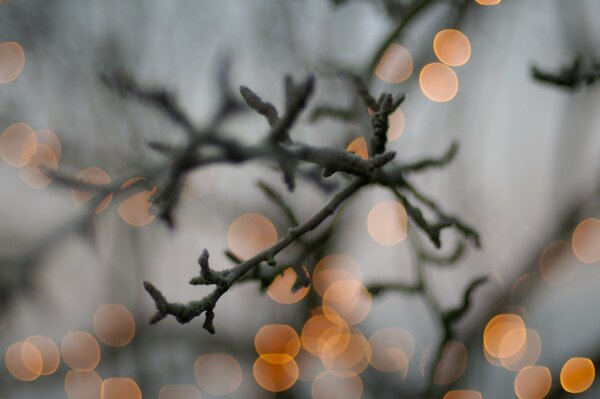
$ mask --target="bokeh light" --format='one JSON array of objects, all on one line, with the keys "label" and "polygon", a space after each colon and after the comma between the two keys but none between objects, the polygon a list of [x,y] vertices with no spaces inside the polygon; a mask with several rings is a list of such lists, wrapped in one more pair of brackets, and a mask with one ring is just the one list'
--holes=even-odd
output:
[{"label": "bokeh light", "polygon": [[40,376],[43,369],[43,359],[41,354],[37,348],[32,343],[20,341],[12,344],[8,347],[5,353],[5,364],[9,373],[15,378],[22,381],[32,381],[36,379]]},{"label": "bokeh light", "polygon": [[256,381],[263,389],[272,392],[279,392],[287,390],[295,384],[298,379],[299,374],[299,370],[297,365],[293,358],[288,356],[282,356],[281,360],[273,363],[266,360],[261,355],[255,362],[253,366],[253,374]]},{"label": "bokeh light", "polygon": [[388,83],[400,83],[406,80],[411,76],[413,69],[413,60],[411,54],[406,48],[393,42],[386,50],[379,62],[374,72],[378,78]]},{"label": "bokeh light", "polygon": [[527,328],[526,331],[526,342],[522,349],[513,356],[498,359],[499,364],[505,368],[512,371],[518,371],[525,367],[534,365],[540,359],[542,347],[541,344],[541,339],[537,331]]},{"label": "bokeh light", "polygon": [[335,355],[335,356],[323,357],[322,360],[323,365],[333,374],[340,374],[340,372],[346,372],[350,371],[356,374],[360,374],[362,372],[368,367],[372,357],[372,351],[369,343],[362,333],[358,329],[353,329],[349,336],[349,340],[343,351]]},{"label": "bokeh light", "polygon": [[29,187],[39,189],[47,186],[53,180],[48,175],[44,169],[57,170],[59,160],[54,150],[49,145],[39,143],[30,145],[36,148],[35,149],[32,156],[25,155],[30,149],[24,150],[24,157],[29,159],[29,162],[23,162],[23,166],[19,168],[20,177]]},{"label": "bokeh light", "polygon": [[434,38],[433,45],[434,52],[440,61],[449,66],[460,66],[467,63],[471,54],[471,47],[469,39],[460,31],[453,29],[446,29],[437,33]]},{"label": "bokeh light", "polygon": [[105,304],[98,307],[93,317],[93,327],[97,337],[104,343],[110,346],[117,347],[121,347],[126,345],[133,339],[135,332],[135,321],[133,316],[127,308],[119,304]]},{"label": "bokeh light", "polygon": [[[143,227],[154,221],[155,217],[150,211],[152,206],[151,198],[153,197],[157,190],[155,187],[150,190],[146,190],[132,195],[122,201],[117,210],[117,212],[123,221],[132,226],[137,227]],[[145,179],[141,177],[135,177],[128,180],[122,184],[121,189],[125,189],[138,182]]]},{"label": "bokeh light", "polygon": [[221,353],[213,353],[199,356],[196,360],[194,367],[194,372],[197,383],[202,389],[211,394],[216,395],[226,395],[232,393],[238,389],[242,382],[242,373],[241,368],[237,360],[232,355]]},{"label": "bokeh light", "polygon": [[230,250],[241,259],[244,260],[251,258],[260,252],[268,248],[277,242],[277,232],[270,220],[261,214],[253,213],[244,214],[236,218],[231,224],[228,231],[228,242]]},{"label": "bokeh light", "polygon": [[397,245],[406,238],[408,226],[408,217],[405,209],[403,205],[396,201],[382,201],[373,207],[368,216],[367,223],[368,231],[372,239],[380,245],[389,246]]},{"label": "bokeh light", "polygon": [[387,139],[391,142],[396,140],[404,133],[405,125],[405,115],[399,107],[389,116],[388,120],[389,124],[389,128],[387,134]]},{"label": "bokeh light", "polygon": [[515,379],[514,386],[515,393],[519,399],[542,399],[550,392],[552,381],[551,373],[547,367],[539,366],[529,366],[520,370]]},{"label": "bokeh light", "polygon": [[354,325],[363,321],[370,311],[372,302],[372,298],[366,287],[360,281],[354,280],[343,280],[332,283],[323,296],[323,312],[326,317],[333,315],[332,321],[336,322],[337,318],[341,317],[349,325]]},{"label": "bokeh light", "polygon": [[448,392],[444,395],[443,399],[483,399],[483,397],[480,392],[472,390],[453,390]]},{"label": "bokeh light", "polygon": [[[75,177],[75,179],[88,184],[99,186],[107,185],[111,183],[111,180],[108,174],[103,170],[97,167],[89,167],[79,172]],[[82,206],[93,198],[96,194],[91,192],[73,189],[75,190],[71,190],[71,196],[73,201],[76,206]],[[97,207],[95,212],[98,214],[107,209],[112,200],[113,195],[111,192],[103,199]]]},{"label": "bokeh light", "polygon": [[31,159],[36,152],[37,140],[35,132],[28,124],[19,122],[11,125],[6,128],[0,137],[0,157],[9,165],[15,167],[20,167],[26,165]]},{"label": "bokeh light", "polygon": [[94,369],[100,361],[100,348],[98,342],[89,332],[78,331],[70,332],[62,339],[60,348],[62,357],[66,364],[74,370],[83,371],[89,371]]},{"label": "bokeh light", "polygon": [[356,280],[360,281],[362,278],[362,271],[360,266],[356,260],[349,256],[340,254],[334,254],[330,255],[327,255],[318,262],[313,271],[313,286],[316,292],[322,297],[330,286],[336,282],[342,280]]},{"label": "bokeh light", "polygon": [[96,371],[81,371],[69,370],[65,377],[64,388],[67,395],[68,399],[100,399],[102,382],[102,379]]},{"label": "bokeh light", "polygon": [[[267,289],[267,295],[276,302],[283,304],[291,304],[296,303],[303,299],[306,295],[308,293],[309,287],[302,287],[293,292],[292,288],[296,281],[297,277],[296,271],[291,267],[289,267],[281,274],[276,277]],[[308,272],[303,265],[302,269],[308,278]]]},{"label": "bokeh light", "polygon": [[340,316],[336,319],[334,314],[330,314],[326,316],[322,314],[316,314],[306,321],[301,332],[301,341],[303,348],[315,356],[324,357],[331,357],[340,354],[347,346],[350,340],[350,328]]},{"label": "bokeh light", "polygon": [[400,370],[406,370],[414,354],[415,345],[413,336],[408,330],[400,328],[384,328],[376,331],[372,334],[369,340],[372,350],[371,366],[378,370],[386,372],[392,372]]},{"label": "bokeh light", "polygon": [[344,372],[332,373],[327,371],[320,374],[313,383],[311,388],[312,398],[315,399],[358,399],[362,397],[363,387],[362,381],[356,373],[350,372]]},{"label": "bokeh light", "polygon": [[141,399],[142,395],[138,385],[132,378],[110,378],[103,381],[101,387],[101,399]]},{"label": "bokeh light", "polygon": [[59,161],[62,153],[62,148],[61,143],[58,137],[52,130],[48,129],[40,129],[35,131],[37,142],[49,146],[53,150],[57,158]]},{"label": "bokeh light", "polygon": [[461,377],[467,368],[468,356],[466,348],[463,343],[456,341],[447,341],[442,350],[440,359],[435,368],[433,382],[437,385],[448,385],[453,383]]},{"label": "bokeh light", "polygon": [[5,83],[10,83],[19,77],[23,70],[25,65],[25,52],[21,45],[15,42],[0,42],[0,84]]},{"label": "bokeh light", "polygon": [[158,399],[203,399],[201,392],[195,386],[191,385],[164,385],[160,390]]},{"label": "bokeh light", "polygon": [[368,146],[365,137],[359,137],[352,140],[348,146],[347,145],[346,151],[350,152],[361,157],[361,158],[365,160],[369,158],[368,151]]},{"label": "bokeh light", "polygon": [[491,6],[495,5],[500,4],[502,0],[475,0],[478,4],[486,6]]},{"label": "bokeh light", "polygon": [[583,263],[594,263],[600,261],[600,245],[597,244],[600,242],[600,220],[593,218],[587,218],[578,224],[573,233],[572,238],[572,246],[575,254]]},{"label": "bokeh light", "polygon": [[567,283],[573,278],[577,270],[574,255],[570,243],[566,241],[552,241],[542,252],[539,259],[539,267],[542,278],[550,285],[557,286]]},{"label": "bokeh light", "polygon": [[271,361],[268,355],[273,354],[284,354],[293,359],[298,353],[301,345],[299,336],[293,328],[285,324],[270,324],[264,326],[259,329],[255,336],[254,342],[257,353],[268,361]]},{"label": "bokeh light", "polygon": [[35,346],[42,358],[42,362],[43,366],[39,374],[44,376],[53,374],[58,368],[60,364],[60,352],[53,339],[39,335],[29,337],[24,341]]},{"label": "bokeh light", "polygon": [[520,316],[512,314],[498,314],[488,322],[484,331],[483,341],[484,349],[492,356],[500,359],[512,356],[516,354],[522,349],[526,342],[527,334],[524,322]]},{"label": "bokeh light", "polygon": [[589,358],[581,357],[575,357],[569,359],[563,366],[560,373],[560,382],[564,390],[570,393],[580,393],[586,391],[591,386],[594,381],[595,375],[595,368],[593,363]]},{"label": "bokeh light", "polygon": [[441,63],[431,63],[424,66],[419,77],[419,84],[424,95],[431,100],[435,102],[446,102],[452,100],[456,95],[458,91],[459,83],[456,73],[449,67]]}]

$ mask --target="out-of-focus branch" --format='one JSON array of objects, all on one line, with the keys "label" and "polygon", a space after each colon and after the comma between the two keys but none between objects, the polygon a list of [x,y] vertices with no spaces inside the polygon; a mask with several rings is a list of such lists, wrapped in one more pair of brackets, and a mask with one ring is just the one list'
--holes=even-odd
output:
[{"label": "out-of-focus branch", "polygon": [[543,70],[536,66],[531,67],[531,72],[534,79],[544,83],[548,83],[573,90],[577,89],[582,86],[588,86],[594,84],[600,77],[600,63],[593,61],[586,62],[582,56],[576,56],[572,63],[561,68],[556,72],[548,72]]},{"label": "out-of-focus branch", "polygon": [[453,339],[455,335],[452,327],[470,310],[473,292],[481,285],[487,281],[487,277],[480,277],[475,279],[468,284],[463,293],[460,305],[448,310],[444,310],[431,287],[426,272],[426,267],[429,262],[441,263],[455,265],[460,259],[463,253],[462,244],[458,245],[454,252],[448,257],[439,257],[426,253],[417,235],[409,229],[408,235],[411,242],[415,257],[415,266],[418,280],[414,283],[396,282],[374,283],[367,285],[367,289],[374,296],[380,295],[387,292],[396,292],[404,294],[421,295],[438,321],[443,331],[442,338],[437,348],[436,356],[430,370],[427,387],[424,395],[428,397],[433,395],[434,386],[433,381],[436,367],[441,359],[443,349],[447,342]]},{"label": "out-of-focus branch", "polygon": [[403,8],[401,20],[397,27],[392,30],[381,44],[376,51],[368,68],[368,73],[372,76],[381,58],[384,54],[386,50],[393,42],[397,40],[409,23],[431,4],[437,0],[413,0],[411,3]]}]

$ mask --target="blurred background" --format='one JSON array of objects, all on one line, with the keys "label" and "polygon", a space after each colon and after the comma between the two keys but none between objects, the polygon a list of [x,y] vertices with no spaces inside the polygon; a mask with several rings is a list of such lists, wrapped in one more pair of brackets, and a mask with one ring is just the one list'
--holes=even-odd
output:
[{"label": "blurred background", "polygon": [[[134,1],[0,0],[0,174],[0,344],[4,358],[0,380],[0,398],[326,398],[446,397],[450,398],[530,398],[599,395],[594,371],[600,362],[600,320],[597,315],[600,250],[598,136],[600,95],[594,83],[570,88],[533,78],[532,66],[557,74],[579,57],[593,70],[600,43],[600,3],[594,0],[336,1],[318,0]],[[340,71],[362,74],[376,98],[380,92],[406,93],[406,99],[392,119],[388,148],[401,164],[443,154],[455,140],[461,147],[455,160],[443,168],[415,175],[413,182],[446,210],[480,232],[482,248],[468,244],[462,257],[451,265],[416,268],[414,243],[387,207],[395,197],[382,187],[367,187],[348,202],[330,224],[332,238],[299,259],[313,278],[321,266],[332,274],[293,295],[289,290],[294,278],[291,268],[265,292],[256,281],[240,283],[227,292],[216,306],[215,336],[202,329],[203,316],[182,326],[171,317],[149,327],[154,305],[141,283],[150,280],[172,301],[200,300],[211,288],[187,284],[199,271],[197,260],[203,248],[209,249],[211,266],[219,271],[233,266],[226,249],[244,260],[285,234],[291,223],[257,186],[259,179],[277,190],[302,222],[322,207],[331,195],[306,178],[289,194],[278,172],[260,163],[209,166],[190,173],[175,215],[177,223],[173,230],[148,211],[151,191],[116,192],[90,207],[92,194],[75,190],[46,177],[39,164],[99,185],[141,178],[165,158],[147,147],[149,141],[181,143],[186,135],[159,112],[135,100],[124,99],[100,82],[101,72],[125,71],[143,86],[169,89],[195,124],[208,126],[222,95],[216,80],[224,53],[231,56],[231,85],[246,85],[280,109],[284,104],[284,75],[300,79],[312,73],[317,77],[315,95],[291,133],[292,140],[361,152],[369,130],[368,113]],[[441,309],[460,307],[467,285],[480,275],[489,277],[473,294],[468,312],[455,324],[453,340],[446,342],[439,320],[425,295],[392,290],[372,296],[362,289],[373,283],[395,281],[413,284],[422,269]],[[245,113],[226,120],[221,133],[248,143],[261,140],[270,128],[260,115]],[[337,290],[352,293],[354,321],[345,321],[346,334],[330,332],[340,326],[316,308]],[[454,231],[444,231],[439,252],[411,225],[407,226],[429,252],[448,256],[459,241]],[[323,105],[352,111],[347,118],[310,118]],[[286,361],[269,361],[270,347],[285,341]],[[350,336],[352,350],[335,351],[341,336]],[[435,365],[439,342],[449,344]],[[295,250],[277,260],[294,259]]]}]

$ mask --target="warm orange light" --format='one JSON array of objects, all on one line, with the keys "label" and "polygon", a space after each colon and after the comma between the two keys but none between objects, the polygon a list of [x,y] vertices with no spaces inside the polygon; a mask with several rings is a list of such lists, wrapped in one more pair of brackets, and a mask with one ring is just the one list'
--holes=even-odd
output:
[{"label": "warm orange light", "polygon": [[288,325],[284,324],[270,324],[260,328],[256,334],[254,341],[256,350],[259,355],[280,354],[284,354],[292,358],[294,358],[298,353],[300,349],[300,338],[294,329]]},{"label": "warm orange light", "polygon": [[541,340],[537,331],[527,328],[527,333],[526,342],[522,349],[514,355],[509,357],[498,359],[500,365],[511,371],[518,371],[525,367],[534,365],[538,361],[541,354]]},{"label": "warm orange light", "polygon": [[303,348],[315,356],[324,357],[336,356],[344,350],[350,341],[350,328],[340,316],[336,319],[333,314],[326,316],[322,314],[317,314],[308,319],[304,325],[301,334],[301,341]]},{"label": "warm orange light", "polygon": [[36,379],[40,376],[43,369],[43,361],[41,353],[38,350],[32,343],[19,341],[9,346],[5,353],[5,364],[8,371],[13,377],[22,381],[32,381]]},{"label": "warm orange light", "polygon": [[337,318],[341,317],[349,325],[354,325],[363,321],[370,311],[372,302],[372,298],[366,287],[360,281],[352,280],[342,280],[332,283],[323,296],[323,312],[326,317],[333,315],[334,319],[332,320],[335,324]]},{"label": "warm orange light", "polygon": [[390,142],[394,141],[400,137],[403,133],[405,128],[405,116],[401,109],[399,108],[389,116],[388,120],[389,124],[389,128],[387,134],[387,138]]},{"label": "warm orange light", "polygon": [[24,69],[25,63],[25,52],[21,45],[15,42],[2,42],[0,45],[0,84],[5,83],[9,83],[17,79]]},{"label": "warm orange light", "polygon": [[56,343],[52,339],[39,335],[29,337],[24,341],[33,345],[41,355],[43,367],[40,371],[40,375],[44,375],[44,376],[53,374],[58,368],[60,363],[60,354]]},{"label": "warm orange light", "polygon": [[15,167],[20,167],[25,165],[29,162],[36,152],[37,142],[36,136],[34,131],[30,126],[25,123],[15,123],[6,128],[0,137],[0,156],[8,165]]},{"label": "warm orange light", "polygon": [[101,392],[100,399],[141,399],[142,395],[139,387],[135,381],[129,378],[112,378],[103,380],[101,387]]},{"label": "warm orange light", "polygon": [[600,220],[593,218],[588,218],[579,223],[575,229],[572,238],[572,244],[575,255],[584,263],[594,263],[600,261],[600,245],[597,244],[600,242]]},{"label": "warm orange light", "polygon": [[[122,220],[128,224],[135,227],[142,227],[150,223],[156,218],[151,212],[152,203],[151,200],[157,190],[154,186],[151,190],[147,190],[131,195],[120,204],[117,211]],[[141,180],[146,180],[141,177],[135,177],[128,180],[122,184],[121,189],[127,188]]]},{"label": "warm orange light", "polygon": [[104,304],[97,309],[93,317],[93,324],[94,330],[98,338],[104,343],[110,346],[119,347],[125,346],[132,340],[135,333],[135,321],[130,311],[122,305],[118,304]]},{"label": "warm orange light", "polygon": [[[76,175],[75,178],[85,183],[101,186],[110,184],[111,180],[107,173],[101,169],[96,167],[90,167],[83,170]],[[91,192],[76,190],[71,190],[71,197],[76,206],[81,206],[89,201],[96,195]],[[112,200],[112,193],[105,197],[97,207],[96,211],[97,215],[107,209]]]},{"label": "warm orange light", "polygon": [[453,383],[459,379],[463,374],[467,367],[468,357],[467,351],[465,347],[461,342],[455,341],[449,341],[443,346],[441,357],[435,369],[433,381],[435,385],[448,385]]},{"label": "warm orange light", "polygon": [[539,263],[540,273],[543,279],[550,285],[557,286],[567,283],[573,278],[577,270],[576,268],[575,259],[570,243],[566,241],[553,241],[543,250],[540,256]]},{"label": "warm orange light", "polygon": [[203,397],[199,390],[193,385],[165,385],[160,389],[159,394],[159,399],[203,399]]},{"label": "warm orange light", "polygon": [[356,374],[359,374],[367,368],[372,358],[372,351],[369,343],[362,333],[358,329],[353,329],[350,335],[348,343],[343,351],[334,356],[322,358],[322,363],[328,370],[334,374],[339,374],[341,371],[346,372],[350,371]]},{"label": "warm orange light", "polygon": [[[45,144],[38,143],[32,145],[35,149],[32,156],[24,155],[26,159],[29,158],[29,162],[28,162],[19,168],[20,177],[29,187],[38,189],[45,187],[53,181],[48,175],[45,170],[46,169],[54,170],[58,169],[58,158],[52,148]],[[26,153],[29,150],[25,150]]]},{"label": "warm orange light", "polygon": [[486,6],[491,6],[499,4],[502,0],[475,0],[478,4]]},{"label": "warm orange light", "polygon": [[102,380],[96,371],[81,371],[69,370],[66,375],[64,386],[68,399],[101,399],[101,392]]},{"label": "warm orange light", "polygon": [[86,332],[80,331],[70,332],[63,338],[60,348],[62,357],[68,366],[75,370],[82,371],[89,371],[94,369],[100,361],[100,348],[98,343],[92,335]]},{"label": "warm orange light", "polygon": [[386,50],[379,62],[375,70],[375,73],[378,78],[388,83],[400,83],[406,80],[411,76],[413,69],[413,61],[410,52],[404,47],[393,42]]},{"label": "warm orange light", "polygon": [[369,158],[368,150],[368,146],[366,141],[364,137],[359,137],[355,139],[347,146],[346,151],[353,153],[359,156],[365,160]]},{"label": "warm orange light", "polygon": [[261,357],[256,360],[253,366],[253,374],[256,381],[263,389],[273,392],[279,392],[287,390],[295,384],[298,379],[299,374],[299,370],[297,365],[293,358],[286,356],[284,361],[270,362]]},{"label": "warm orange light", "polygon": [[323,296],[329,287],[334,283],[341,280],[362,280],[362,271],[360,266],[352,257],[345,255],[337,255],[329,255],[321,259],[314,268],[313,275],[313,285],[317,293],[321,296]]},{"label": "warm orange light", "polygon": [[561,370],[560,377],[561,386],[562,386],[564,390],[570,393],[580,393],[586,391],[591,386],[594,381],[595,375],[595,368],[593,363],[589,358],[579,357],[575,357],[569,359],[563,366]]},{"label": "warm orange light", "polygon": [[381,371],[390,372],[407,369],[410,362],[414,354],[414,339],[411,333],[407,330],[400,328],[386,328],[378,330],[372,334],[369,340],[372,350],[372,354],[371,365],[375,368]]},{"label": "warm orange light", "polygon": [[443,399],[483,399],[483,397],[480,392],[476,391],[468,390],[455,390],[447,392],[444,396]]},{"label": "warm orange light", "polygon": [[313,399],[359,399],[362,397],[363,385],[361,378],[356,374],[352,372],[339,372],[335,373],[327,372],[322,372],[315,380],[312,385],[311,391]]},{"label": "warm orange light", "polygon": [[552,383],[552,379],[551,374],[548,368],[541,366],[528,366],[520,370],[515,379],[514,386],[515,393],[519,399],[543,399],[550,391]]},{"label": "warm orange light", "polygon": [[228,242],[230,250],[241,259],[244,260],[251,258],[260,252],[268,248],[277,242],[277,232],[270,220],[261,214],[251,213],[244,214],[235,219],[231,224],[228,231]]},{"label": "warm orange light", "polygon": [[[304,298],[310,287],[303,287],[292,293],[292,288],[296,281],[297,275],[294,269],[291,267],[286,269],[283,273],[277,276],[269,286],[267,290],[267,295],[276,302],[284,304],[292,304],[298,302]],[[303,265],[302,269],[308,278],[308,272]]]},{"label": "warm orange light", "polygon": [[516,354],[522,349],[526,342],[527,333],[524,322],[518,315],[510,314],[498,314],[489,321],[484,331],[483,342],[485,350],[492,356],[500,359],[512,356]]},{"label": "warm orange light", "polygon": [[419,79],[420,86],[423,93],[426,97],[435,102],[446,102],[452,100],[456,95],[458,91],[459,83],[456,73],[449,67],[441,63],[431,63],[423,67],[420,74]]},{"label": "warm orange light", "polygon": [[368,216],[367,223],[368,231],[372,239],[380,245],[389,246],[397,245],[404,240],[407,234],[408,222],[408,217],[405,209],[403,205],[396,201],[382,201],[373,207]]},{"label": "warm orange light", "polygon": [[213,353],[199,356],[196,360],[194,367],[194,372],[197,383],[204,390],[213,395],[226,395],[232,393],[238,389],[242,381],[242,373],[241,368],[237,360],[232,355],[221,353]]},{"label": "warm orange light", "polygon": [[36,131],[35,131],[37,142],[49,146],[54,152],[59,161],[62,153],[62,147],[60,141],[58,137],[52,130],[48,129],[41,129]]},{"label": "warm orange light", "polygon": [[461,66],[468,62],[471,54],[471,47],[469,39],[460,31],[453,29],[446,29],[437,33],[434,38],[433,45],[434,52],[440,61],[449,66]]}]

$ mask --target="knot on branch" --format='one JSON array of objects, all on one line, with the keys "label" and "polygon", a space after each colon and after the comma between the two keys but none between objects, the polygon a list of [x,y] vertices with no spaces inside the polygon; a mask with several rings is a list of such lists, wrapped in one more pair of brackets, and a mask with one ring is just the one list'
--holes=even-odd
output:
[{"label": "knot on branch", "polygon": [[390,94],[383,93],[378,100],[374,109],[372,109],[374,112],[371,118],[372,132],[370,143],[370,147],[372,154],[380,154],[384,152],[387,141],[387,135],[389,128],[389,117],[399,106],[404,100],[405,96],[402,94],[395,98]]},{"label": "knot on branch", "polygon": [[153,285],[145,280],[144,287],[155,302],[156,312],[150,320],[150,324],[154,324],[160,321],[169,315],[174,316],[179,323],[184,324],[189,322],[203,313],[205,314],[205,320],[203,326],[209,333],[214,334],[215,330],[213,322],[215,317],[214,310],[217,300],[228,290],[229,286],[227,279],[227,271],[217,272],[210,269],[208,261],[209,257],[208,251],[204,249],[199,259],[200,271],[200,276],[193,278],[189,283],[193,285],[216,285],[215,291],[198,301],[192,301],[186,304],[168,302],[162,293]]},{"label": "knot on branch", "polygon": [[209,256],[208,250],[204,249],[198,261],[200,268],[200,275],[191,279],[189,284],[194,285],[209,285],[226,286],[228,284],[225,271],[218,272],[211,269],[208,262]]},{"label": "knot on branch", "polygon": [[143,284],[145,289],[155,302],[156,312],[150,320],[149,324],[154,324],[165,318],[168,314],[168,304],[166,299],[160,291],[150,283],[144,280]]}]

